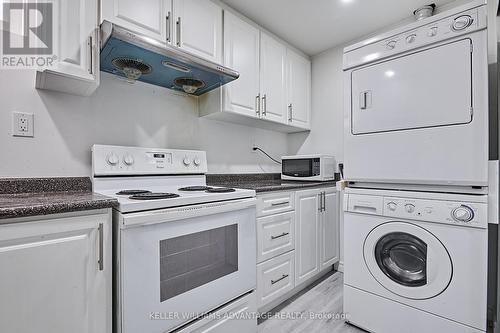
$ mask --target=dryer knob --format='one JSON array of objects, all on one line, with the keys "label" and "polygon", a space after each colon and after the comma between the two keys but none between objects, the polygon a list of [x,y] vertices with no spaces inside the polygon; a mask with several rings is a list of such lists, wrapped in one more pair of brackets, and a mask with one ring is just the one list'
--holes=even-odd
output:
[{"label": "dryer knob", "polygon": [[389,50],[391,50],[395,48],[397,43],[397,41],[393,40],[391,41],[390,41],[386,44],[386,48]]},{"label": "dryer knob", "polygon": [[466,223],[471,221],[474,217],[474,213],[473,209],[467,206],[463,205],[461,205],[453,210],[451,214],[453,219],[458,222],[462,222]]},{"label": "dryer knob", "polygon": [[387,205],[387,208],[392,211],[395,211],[397,207],[397,204],[393,202],[389,202]]},{"label": "dryer knob", "polygon": [[468,15],[463,15],[454,19],[452,26],[452,30],[457,31],[461,31],[465,29],[470,26],[473,22],[474,21],[472,17]]},{"label": "dryer knob", "polygon": [[415,210],[415,206],[412,204],[406,204],[405,207],[406,212],[409,213],[413,213]]}]

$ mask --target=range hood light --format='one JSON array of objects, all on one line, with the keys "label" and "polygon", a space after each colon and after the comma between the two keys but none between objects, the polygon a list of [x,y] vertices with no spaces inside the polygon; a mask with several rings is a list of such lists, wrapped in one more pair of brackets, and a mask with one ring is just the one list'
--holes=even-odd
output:
[{"label": "range hood light", "polygon": [[131,83],[135,83],[135,81],[139,79],[142,74],[143,73],[139,70],[135,68],[128,67],[124,67],[126,68],[123,68],[123,72],[125,75],[127,79],[127,82]]},{"label": "range hood light", "polygon": [[189,94],[193,94],[200,88],[204,87],[205,83],[202,81],[198,79],[194,78],[181,77],[174,80],[174,84],[178,87],[182,88],[185,92]]}]

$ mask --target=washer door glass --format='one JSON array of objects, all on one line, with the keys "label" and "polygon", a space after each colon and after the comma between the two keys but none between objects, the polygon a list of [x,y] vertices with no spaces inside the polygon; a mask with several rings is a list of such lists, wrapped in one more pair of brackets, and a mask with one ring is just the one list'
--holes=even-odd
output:
[{"label": "washer door glass", "polygon": [[437,296],[447,288],[452,278],[453,268],[451,258],[447,250],[443,244],[434,234],[420,226],[412,223],[395,221],[382,224],[374,228],[366,237],[363,249],[365,262],[369,271],[378,283],[392,293],[408,299],[427,299]]},{"label": "washer door glass", "polygon": [[427,247],[426,243],[417,237],[403,232],[395,232],[383,236],[377,243],[375,249],[375,257],[379,267],[389,278],[398,283],[405,286],[413,287],[424,286],[427,282],[426,268],[427,254]]}]

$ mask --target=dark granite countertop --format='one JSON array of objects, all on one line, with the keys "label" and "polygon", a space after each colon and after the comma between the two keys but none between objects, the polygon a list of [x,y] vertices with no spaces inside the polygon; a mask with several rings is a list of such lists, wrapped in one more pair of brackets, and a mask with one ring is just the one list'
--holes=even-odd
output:
[{"label": "dark granite countertop", "polygon": [[282,191],[320,187],[335,187],[337,181],[317,182],[281,180],[280,174],[269,174],[264,174],[211,174],[207,175],[207,185],[212,186],[221,186],[254,190],[258,193],[276,191]]},{"label": "dark granite countertop", "polygon": [[115,199],[91,192],[91,183],[89,178],[85,177],[78,177],[76,178],[10,178],[0,179],[0,224],[8,222],[4,219],[11,218],[33,216],[88,210],[108,208],[114,207],[117,203]]}]

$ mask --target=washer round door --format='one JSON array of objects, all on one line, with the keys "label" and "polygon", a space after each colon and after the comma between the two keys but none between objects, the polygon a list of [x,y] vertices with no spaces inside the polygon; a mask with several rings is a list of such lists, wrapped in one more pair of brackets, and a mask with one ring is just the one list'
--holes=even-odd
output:
[{"label": "washer round door", "polygon": [[371,274],[385,289],[399,296],[410,299],[427,299],[437,296],[447,288],[451,280],[453,272],[453,265],[448,251],[438,238],[425,229],[414,224],[402,222],[389,222],[376,227],[367,235],[364,245],[364,260]]}]

